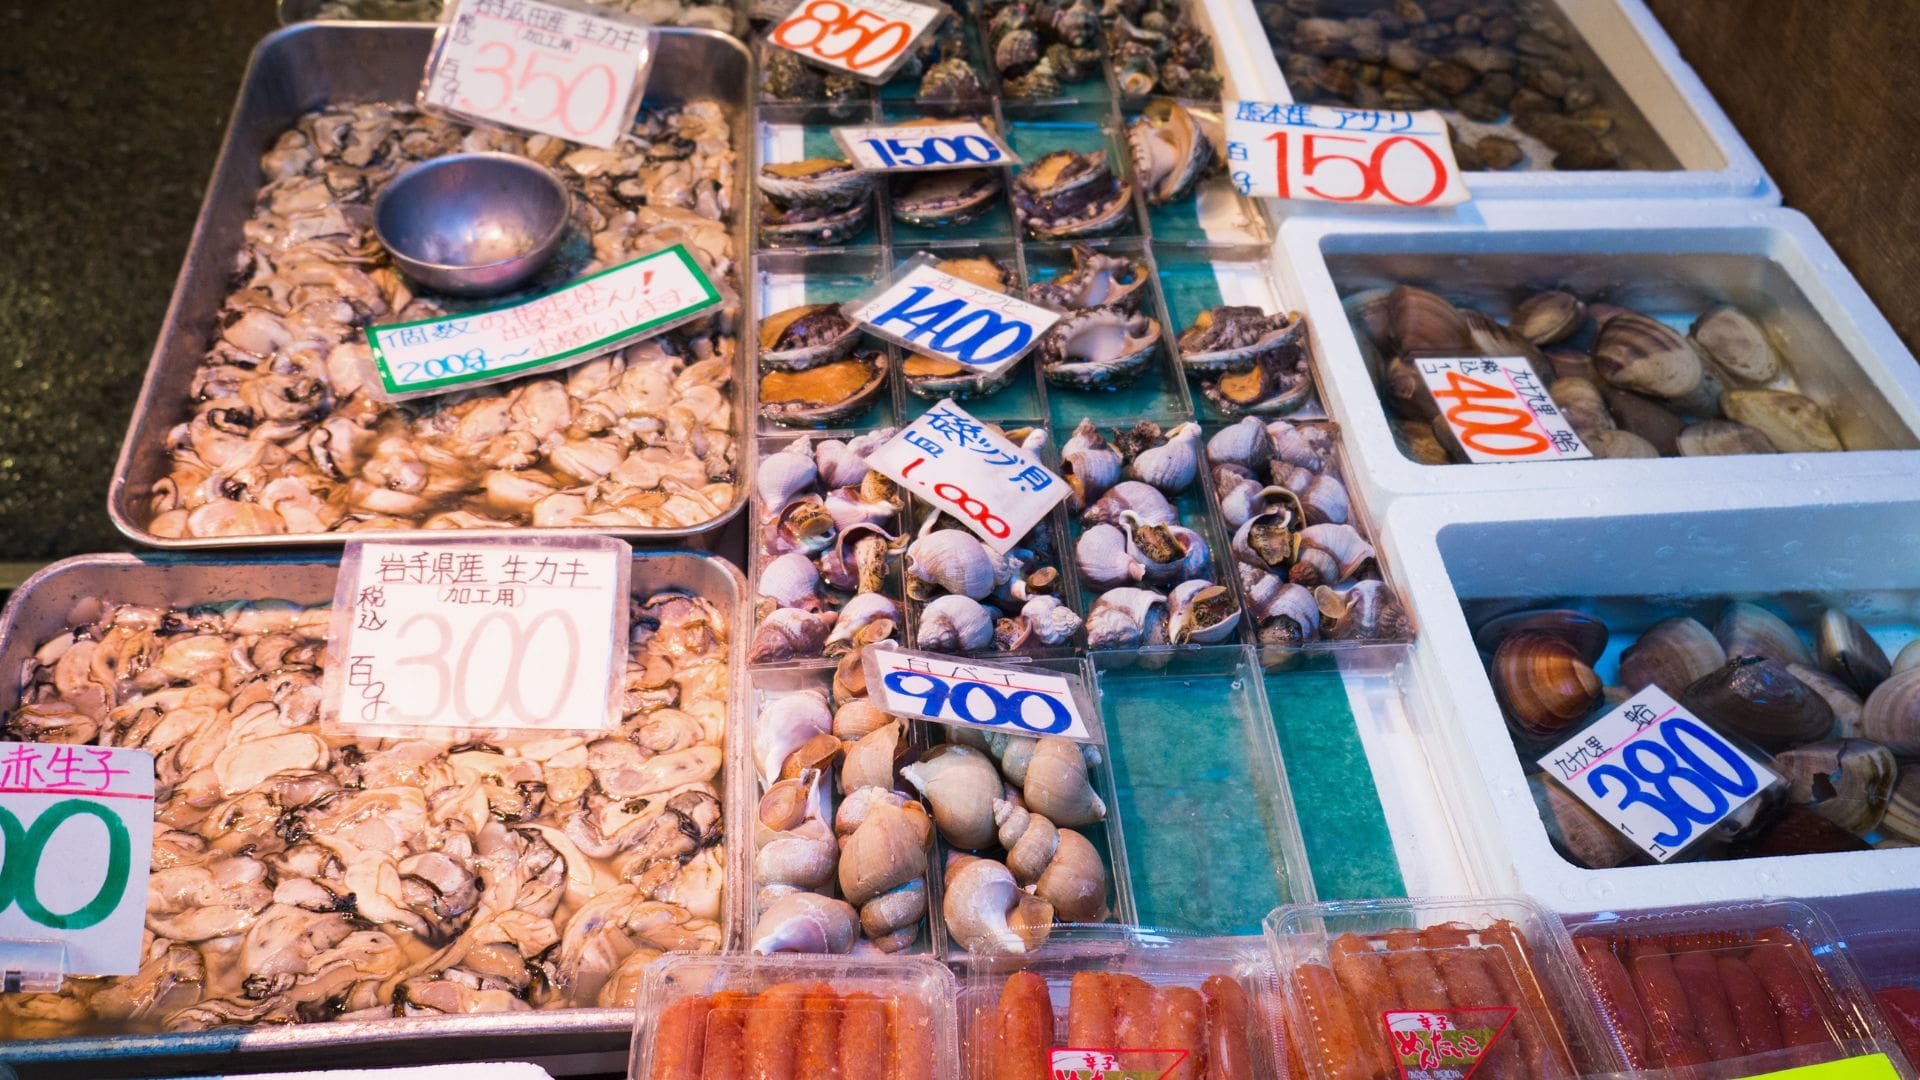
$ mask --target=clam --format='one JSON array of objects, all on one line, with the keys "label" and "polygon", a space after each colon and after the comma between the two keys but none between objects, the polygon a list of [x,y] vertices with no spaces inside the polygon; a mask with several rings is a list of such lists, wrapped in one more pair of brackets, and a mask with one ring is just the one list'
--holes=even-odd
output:
[{"label": "clam", "polygon": [[1676,450],[1680,456],[1710,456],[1770,453],[1779,452],[1768,436],[1754,428],[1729,420],[1705,420],[1685,427],[1675,437]]},{"label": "clam", "polygon": [[1631,432],[1617,429],[1602,429],[1583,436],[1583,441],[1595,459],[1654,459],[1661,456],[1660,450],[1646,439]]},{"label": "clam", "polygon": [[1822,613],[1816,633],[1816,648],[1821,668],[1844,682],[1860,695],[1867,695],[1892,673],[1892,665],[1885,653],[1861,624],[1842,611],[1830,608]]},{"label": "clam", "polygon": [[1630,312],[1611,317],[1599,330],[1592,351],[1597,370],[1608,384],[1670,400],[1684,398],[1700,386],[1705,373],[1699,356],[1686,338],[1661,322]]},{"label": "clam", "polygon": [[1506,635],[1494,652],[1492,670],[1495,695],[1510,723],[1530,738],[1547,739],[1587,718],[1601,701],[1601,682],[1579,650],[1562,637],[1536,631],[1521,631]]},{"label": "clam", "polygon": [[984,373],[978,368],[945,358],[928,356],[920,353],[909,353],[902,362],[902,373],[908,390],[921,398],[936,401],[948,398],[963,400],[991,395],[1006,387],[1022,369],[1019,365],[1013,365],[992,373]]},{"label": "clam", "polygon": [[1165,643],[1168,637],[1167,618],[1167,598],[1151,590],[1129,587],[1110,589],[1097,599],[1086,620],[1089,649],[1131,648]]},{"label": "clam", "polygon": [[1193,373],[1213,373],[1246,370],[1263,358],[1292,350],[1303,338],[1305,323],[1299,313],[1267,314],[1257,307],[1245,305],[1223,305],[1202,310],[1177,340],[1182,366]]},{"label": "clam", "polygon": [[1686,425],[1684,420],[1657,400],[1630,391],[1611,386],[1602,388],[1604,401],[1619,429],[1638,436],[1653,446],[1662,456],[1674,456],[1681,453],[1678,440]]},{"label": "clam", "polygon": [[1920,640],[1915,640],[1907,643],[1894,658],[1892,671],[1896,673],[1920,667]]},{"label": "clam", "polygon": [[1908,844],[1920,845],[1920,764],[1910,764],[1901,767],[1889,798],[1886,812],[1880,824],[1881,831],[1884,835]]},{"label": "clam", "polygon": [[1014,178],[1012,198],[1016,214],[1030,233],[1038,238],[1065,238],[1097,235],[1115,230],[1126,222],[1131,200],[1131,186],[1115,177],[1102,150],[1087,154],[1069,150],[1053,151],[1023,166]]},{"label": "clam", "polygon": [[1861,696],[1845,683],[1824,671],[1797,664],[1788,664],[1787,671],[1825,701],[1834,714],[1833,734],[1837,737],[1854,738],[1859,736],[1861,717],[1864,706]]},{"label": "clam", "polygon": [[1535,803],[1554,843],[1576,864],[1591,869],[1606,869],[1643,862],[1645,858],[1639,849],[1596,813],[1540,773],[1528,776],[1528,783]]},{"label": "clam", "polygon": [[1083,525],[1120,524],[1124,514],[1131,512],[1141,521],[1156,524],[1172,524],[1176,517],[1173,507],[1165,495],[1151,485],[1135,480],[1123,480],[1115,484],[1091,504],[1081,515]]},{"label": "clam", "polygon": [[1438,421],[1441,410],[1417,365],[1407,356],[1398,356],[1389,362],[1381,377],[1381,391],[1384,403],[1402,418],[1414,421]]},{"label": "clam", "polygon": [[994,841],[993,802],[1002,795],[1002,779],[992,760],[983,752],[972,747],[951,743],[929,749],[919,761],[900,770],[900,775],[927,799],[941,836],[955,847],[973,851],[990,847]]},{"label": "clam", "polygon": [[1218,431],[1207,441],[1206,454],[1208,462],[1215,465],[1228,464],[1251,470],[1264,466],[1273,456],[1273,443],[1265,425],[1257,417],[1245,417],[1237,422]]},{"label": "clam", "polygon": [[1360,581],[1344,591],[1323,585],[1313,589],[1314,602],[1321,614],[1322,634],[1328,640],[1368,640],[1403,641],[1411,638],[1411,625],[1404,607],[1383,580],[1375,578]]},{"label": "clam", "polygon": [[1878,685],[1865,701],[1860,721],[1860,734],[1865,738],[1881,743],[1903,757],[1920,756],[1920,668],[1912,668],[1896,673]]},{"label": "clam", "polygon": [[1845,449],[1829,422],[1821,405],[1802,394],[1776,390],[1734,390],[1723,395],[1722,407],[1727,418],[1759,431],[1781,452],[1830,452]]},{"label": "clam", "polygon": [[1029,298],[1037,303],[1064,310],[1077,310],[1103,307],[1131,313],[1137,311],[1150,276],[1144,264],[1133,257],[1099,252],[1081,243],[1072,247],[1073,269],[1049,281],[1033,283],[1028,289]]},{"label": "clam", "polygon": [[1724,609],[1714,628],[1715,635],[1730,659],[1752,656],[1772,659],[1782,665],[1797,664],[1809,667],[1817,667],[1814,656],[1791,626],[1777,616],[1763,608],[1747,602],[1733,602]]},{"label": "clam", "polygon": [[845,359],[826,363],[797,372],[769,371],[760,376],[759,398],[762,415],[776,423],[789,426],[828,426],[850,420],[866,410],[885,387],[891,361],[883,351],[857,352]]},{"label": "clam", "polygon": [[1687,688],[1727,664],[1727,655],[1719,641],[1704,625],[1691,618],[1680,617],[1661,620],[1644,631],[1634,644],[1622,652],[1619,662],[1620,680],[1630,693],[1637,693],[1649,685],[1655,685],[1677,699]]},{"label": "clam", "polygon": [[1166,441],[1136,453],[1126,465],[1126,474],[1129,478],[1149,484],[1169,495],[1176,495],[1190,486],[1196,478],[1200,453],[1199,445],[1200,429],[1198,424],[1186,421],[1166,434]]},{"label": "clam", "polygon": [[1499,615],[1484,622],[1474,634],[1476,645],[1483,651],[1491,653],[1509,635],[1524,631],[1541,633],[1560,638],[1575,648],[1577,654],[1589,665],[1597,663],[1605,650],[1609,639],[1609,630],[1602,621],[1589,614],[1575,609],[1553,608],[1549,609],[1530,609]]},{"label": "clam", "polygon": [[906,551],[906,569],[910,579],[921,588],[911,589],[922,598],[930,598],[938,591],[979,600],[991,595],[996,583],[994,554],[980,541],[968,532],[958,529],[937,529],[924,534],[910,544]]},{"label": "clam", "polygon": [[1580,330],[1586,320],[1586,307],[1578,298],[1564,291],[1552,290],[1531,295],[1516,305],[1508,325],[1512,332],[1539,346],[1551,345],[1564,340]]},{"label": "clam", "polygon": [[772,314],[762,320],[759,328],[760,362],[763,368],[795,372],[846,358],[860,334],[859,327],[843,314],[838,304],[823,303],[795,306]]},{"label": "clam", "polygon": [[1781,375],[1781,361],[1760,324],[1738,308],[1723,304],[1701,314],[1691,326],[1690,335],[1698,347],[1721,371],[1738,383],[1749,385],[1764,385]]},{"label": "clam", "polygon": [[1588,380],[1579,378],[1565,378],[1554,381],[1548,388],[1550,397],[1577,434],[1590,445],[1595,434],[1615,428],[1616,424],[1605,403],[1600,388]]},{"label": "clam", "polygon": [[1068,500],[1069,508],[1078,511],[1083,510],[1120,480],[1123,465],[1121,453],[1111,447],[1089,418],[1083,418],[1061,450],[1062,474],[1072,492]]},{"label": "clam", "polygon": [[1445,445],[1440,442],[1429,423],[1418,420],[1401,419],[1394,422],[1394,432],[1396,445],[1407,459],[1423,465],[1446,465],[1452,463],[1452,459]]},{"label": "clam", "polygon": [[872,191],[873,175],[860,171],[844,159],[808,159],[803,161],[765,164],[756,178],[756,185],[778,209],[788,210],[840,209],[866,200]]},{"label": "clam", "polygon": [[1833,726],[1833,712],[1823,698],[1790,674],[1783,662],[1729,649],[1730,663],[1691,684],[1680,700],[1708,723],[1749,737],[1766,749],[1775,750],[1825,737]]},{"label": "clam", "polygon": [[1155,99],[1129,123],[1126,134],[1134,165],[1134,173],[1141,184],[1143,193],[1151,205],[1163,205],[1185,197],[1215,160],[1214,148],[1199,119],[1186,107],[1168,99]]},{"label": "clam", "polygon": [[1240,609],[1226,588],[1204,579],[1194,579],[1179,583],[1169,593],[1170,616],[1169,639],[1172,644],[1206,644],[1225,641],[1239,624]]},{"label": "clam", "polygon": [[1131,382],[1155,360],[1160,336],[1160,325],[1148,316],[1107,309],[1095,309],[1067,315],[1050,329],[1037,348],[1041,369],[1051,383],[1073,389],[1097,389],[1119,387]]},{"label": "clam", "polygon": [[1394,287],[1386,300],[1386,314],[1393,345],[1403,354],[1430,352],[1469,352],[1473,346],[1471,334],[1465,320],[1453,305],[1439,295],[1405,284]]},{"label": "clam", "polygon": [[984,216],[1000,196],[1003,181],[997,170],[973,169],[911,171],[896,177],[890,184],[892,214],[897,221],[925,228],[945,228],[970,223]]},{"label": "clam", "polygon": [[1885,816],[1899,768],[1892,751],[1882,745],[1862,739],[1840,739],[1807,744],[1775,753],[1771,766],[1788,782],[1790,801],[1807,807],[1840,827],[1861,835],[1872,832]]},{"label": "clam", "polygon": [[994,629],[992,612],[978,601],[962,595],[947,595],[938,597],[926,605],[920,615],[916,640],[917,647],[931,651],[955,653],[972,653],[984,650],[992,644]]},{"label": "clam", "polygon": [[811,487],[818,477],[815,461],[815,454],[809,451],[806,440],[803,436],[800,440],[764,457],[759,464],[755,477],[755,487],[763,506],[770,514]]}]

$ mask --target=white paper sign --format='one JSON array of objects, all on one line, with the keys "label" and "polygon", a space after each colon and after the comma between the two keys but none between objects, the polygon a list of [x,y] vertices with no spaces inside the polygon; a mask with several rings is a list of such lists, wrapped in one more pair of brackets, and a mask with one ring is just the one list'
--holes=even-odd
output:
[{"label": "white paper sign", "polygon": [[1242,194],[1258,197],[1409,207],[1453,206],[1470,198],[1453,155],[1445,118],[1435,111],[1414,112],[1356,109],[1288,103],[1228,101],[1225,105],[1229,174]]},{"label": "white paper sign", "polygon": [[603,9],[539,0],[463,0],[449,6],[417,98],[420,107],[605,148],[613,146],[632,124],[641,100],[640,76],[651,61],[651,29]]},{"label": "white paper sign", "polygon": [[834,137],[858,170],[871,172],[928,171],[1019,165],[1020,161],[1006,143],[976,121],[957,121],[948,123],[843,126],[832,129]]},{"label": "white paper sign", "polygon": [[972,529],[993,551],[1007,553],[1069,493],[1065,482],[1035,459],[949,400],[944,399],[868,456],[868,465]]},{"label": "white paper sign", "polygon": [[678,325],[721,304],[720,293],[681,244],[575,281],[532,300],[433,319],[368,327],[367,334],[381,391],[388,400],[400,400],[511,379],[536,371],[577,364]]},{"label": "white paper sign", "polygon": [[946,358],[988,375],[997,374],[1018,362],[1062,316],[1057,312],[937,270],[931,256],[922,254],[907,262],[890,283],[874,294],[852,302],[843,309],[850,320],[861,323],[877,335],[925,355]]},{"label": "white paper sign", "polygon": [[769,41],[813,63],[847,73],[868,82],[883,83],[908,56],[913,43],[945,15],[945,9],[908,0],[801,0],[768,34]]},{"label": "white paper sign", "polygon": [[1542,769],[1639,847],[1661,863],[1671,859],[1778,779],[1776,774],[1688,712],[1657,686],[1649,686],[1589,727],[1537,760]]},{"label": "white paper sign", "polygon": [[152,754],[142,750],[48,743],[0,743],[0,835],[4,836],[0,867],[0,941],[57,942],[66,948],[65,971],[21,974],[130,975],[139,971],[152,846],[155,779]]},{"label": "white paper sign", "polygon": [[1524,357],[1496,357],[1414,358],[1427,387],[1442,408],[1442,415],[1470,460],[1477,463],[1585,459],[1593,457]]},{"label": "white paper sign", "polygon": [[882,643],[867,647],[863,655],[867,684],[877,706],[887,713],[1018,736],[1057,736],[1078,741],[1102,740],[1084,718],[1093,711],[1083,681],[1076,676],[1031,667],[972,662],[935,654],[903,650]]},{"label": "white paper sign", "polygon": [[429,542],[349,542],[334,595],[326,688],[328,719],[348,728],[481,731],[497,729],[600,730],[618,722],[613,700],[625,669],[631,550],[621,541],[604,537]]}]

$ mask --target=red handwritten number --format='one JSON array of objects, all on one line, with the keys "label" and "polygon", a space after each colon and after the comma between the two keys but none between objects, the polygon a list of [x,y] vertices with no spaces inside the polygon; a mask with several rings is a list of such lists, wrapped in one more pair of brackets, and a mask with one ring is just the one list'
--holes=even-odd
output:
[{"label": "red handwritten number", "polygon": [[[905,22],[883,21],[877,13],[857,7],[851,8],[837,0],[812,0],[799,13],[775,28],[771,37],[777,45],[798,52],[811,52],[820,59],[840,64],[857,73],[884,64],[904,49],[913,37],[913,27]],[[812,33],[801,33],[804,27],[813,27]]]},{"label": "red handwritten number", "polygon": [[[499,63],[474,66],[473,76],[491,76],[498,82],[499,92],[488,102],[463,94],[458,106],[462,111],[485,116],[498,116],[504,109],[516,123],[533,126],[555,123],[575,139],[586,138],[599,128],[616,106],[618,93],[617,77],[607,64],[595,64],[569,74],[563,66],[558,70],[542,70],[542,62],[559,63],[555,57],[537,51],[526,54],[524,63],[519,65],[520,53],[508,42],[489,41],[477,51],[482,59],[498,58]],[[581,93],[583,87],[597,76],[599,81],[590,89],[598,93]],[[574,123],[582,113],[592,118],[585,124]],[[518,64],[518,78],[513,74]]]},{"label": "red handwritten number", "polygon": [[965,515],[981,525],[986,532],[997,539],[1006,539],[1010,534],[1010,527],[1005,520],[991,513],[984,502],[973,497],[957,485],[944,482],[934,485],[934,494],[952,503]]},{"label": "red handwritten number", "polygon": [[[1438,153],[1423,141],[1406,136],[1395,136],[1380,143],[1373,152],[1370,164],[1371,169],[1377,178],[1381,178],[1380,193],[1395,204],[1410,206],[1424,206],[1438,199],[1448,187],[1448,177],[1444,163]],[[1426,156],[1430,164],[1434,178],[1433,184],[1429,191],[1418,199],[1408,200],[1401,199],[1384,185],[1384,168],[1386,156],[1394,146],[1402,143],[1409,144]]]},{"label": "red handwritten number", "polygon": [[1268,140],[1275,144],[1276,175],[1278,188],[1277,197],[1283,199],[1292,199],[1289,169],[1289,132],[1281,131],[1268,136]]},{"label": "red handwritten number", "polygon": [[500,85],[499,96],[489,104],[479,104],[471,96],[463,96],[461,106],[463,111],[481,114],[490,114],[511,102],[515,85],[509,73],[516,55],[512,46],[503,42],[487,42],[479,51],[482,57],[496,50],[505,54],[505,58],[496,66],[475,66],[472,70],[474,75],[491,75],[498,79]]},{"label": "red handwritten number", "polygon": [[[1449,180],[1444,161],[1432,147],[1410,136],[1397,135],[1379,142],[1367,159],[1336,152],[1316,150],[1316,141],[1365,144],[1369,141],[1363,137],[1312,133],[1301,137],[1301,180],[1312,181],[1321,166],[1330,163],[1341,163],[1354,168],[1360,183],[1356,192],[1341,194],[1311,185],[1304,185],[1305,193],[1333,202],[1363,202],[1376,196],[1402,206],[1425,206],[1437,200],[1447,189]],[[1403,198],[1389,187],[1389,176],[1386,171],[1387,158],[1394,148],[1403,143],[1410,145],[1427,157],[1434,181],[1429,190],[1417,198]],[[1290,131],[1278,131],[1266,137],[1274,146],[1278,198],[1292,198]]]},{"label": "red handwritten number", "polygon": [[901,475],[903,479],[910,475],[913,470],[925,462],[925,457],[917,458],[902,469]]},{"label": "red handwritten number", "polygon": [[[1462,445],[1486,454],[1505,457],[1531,456],[1550,449],[1551,442],[1535,428],[1535,418],[1529,410],[1488,403],[1517,400],[1512,391],[1454,371],[1447,371],[1448,389],[1434,391],[1434,398],[1441,401],[1453,400],[1457,403],[1446,409],[1445,417],[1458,434]],[[1518,444],[1488,443],[1489,438],[1516,439]],[[1493,419],[1475,419],[1476,415]]]}]

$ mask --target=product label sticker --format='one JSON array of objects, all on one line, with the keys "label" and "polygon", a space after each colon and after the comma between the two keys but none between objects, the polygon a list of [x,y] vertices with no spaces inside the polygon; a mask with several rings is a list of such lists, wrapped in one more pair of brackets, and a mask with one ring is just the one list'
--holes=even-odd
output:
[{"label": "product label sticker", "polygon": [[1886,1053],[1876,1053],[1743,1077],[1742,1080],[1897,1080],[1901,1075]]},{"label": "product label sticker", "polygon": [[884,83],[911,53],[911,45],[945,16],[946,8],[906,0],[801,0],[769,31],[768,40],[812,63],[845,73],[871,83]]},{"label": "product label sticker", "polygon": [[858,170],[870,172],[926,171],[1013,166],[1021,162],[1006,143],[976,120],[923,124],[864,125],[833,128],[833,136]]},{"label": "product label sticker", "polygon": [[986,375],[997,374],[1016,364],[1063,315],[1016,297],[939,271],[932,256],[923,253],[907,261],[887,282],[842,308],[846,316],[877,335],[924,355],[948,359]]},{"label": "product label sticker", "polygon": [[866,647],[862,660],[868,686],[881,710],[892,714],[1020,736],[1058,736],[1077,741],[1101,741],[1101,735],[1084,719],[1094,713],[1084,681],[1076,675],[1025,665],[1005,665],[959,660],[949,656],[898,649],[885,642]]},{"label": "product label sticker", "polygon": [[1225,103],[1227,160],[1231,178],[1243,195],[1352,204],[1412,207],[1451,206],[1470,198],[1453,155],[1446,120],[1436,111],[1410,112],[1344,108],[1288,103],[1229,101]]},{"label": "product label sticker", "polygon": [[646,25],[601,8],[555,0],[458,0],[449,4],[417,96],[420,107],[470,120],[504,126],[604,148],[612,147],[631,126],[639,106],[652,53],[652,30]]},{"label": "product label sticker", "polygon": [[1065,482],[1028,454],[948,400],[942,400],[867,457],[869,466],[968,527],[996,552],[1005,555],[1069,493]]},{"label": "product label sticker", "polygon": [[0,941],[56,943],[65,949],[64,971],[9,973],[7,978],[134,975],[139,969],[146,916],[154,817],[155,774],[152,754],[143,750],[68,744],[0,742],[0,833],[5,837],[0,862]]},{"label": "product label sticker", "polygon": [[1539,767],[1659,863],[1668,861],[1780,778],[1771,770],[1692,715],[1657,686],[1649,686],[1538,760]]},{"label": "product label sticker", "polygon": [[427,320],[368,327],[367,335],[382,396],[391,401],[438,394],[580,363],[677,326],[720,305],[721,294],[681,244],[571,282],[534,299]]},{"label": "product label sticker", "polygon": [[1392,1010],[1382,1013],[1392,1055],[1404,1080],[1468,1080],[1512,1021],[1518,1009],[1509,1006],[1428,1011]]},{"label": "product label sticker", "polygon": [[333,724],[369,730],[425,728],[480,732],[500,729],[603,730],[618,722],[614,701],[627,653],[630,547],[606,536],[547,539],[414,542],[361,541],[348,543],[334,593],[324,711]]},{"label": "product label sticker", "polygon": [[1049,1069],[1052,1080],[1161,1080],[1172,1075],[1188,1057],[1188,1051],[1180,1048],[1157,1049],[1053,1048],[1050,1053]]},{"label": "product label sticker", "polygon": [[1460,446],[1474,463],[1587,459],[1593,457],[1524,357],[1424,357],[1413,359]]}]

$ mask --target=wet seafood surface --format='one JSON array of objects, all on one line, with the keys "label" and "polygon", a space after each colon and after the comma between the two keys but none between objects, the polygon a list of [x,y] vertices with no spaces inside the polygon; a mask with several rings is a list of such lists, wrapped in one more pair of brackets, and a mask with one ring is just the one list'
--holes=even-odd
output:
[{"label": "wet seafood surface", "polygon": [[457,743],[447,736],[381,739],[337,731],[320,723],[329,609],[267,602],[170,610],[83,600],[71,629],[45,642],[22,670],[21,704],[6,721],[6,739],[142,747],[156,756],[156,821],[142,969],[129,978],[71,979],[59,994],[9,995],[0,1007],[0,1034],[19,1039],[101,1032],[188,1031],[221,1026],[632,1004],[645,966],[666,950],[716,952],[723,946],[722,893],[726,865],[720,782],[729,693],[729,617],[702,598],[665,592],[633,600],[620,729],[600,737],[530,733]]},{"label": "wet seafood surface", "polygon": [[[168,433],[169,473],[152,487],[149,529],[161,537],[224,537],[378,529],[543,526],[689,529],[715,520],[737,502],[738,454],[733,390],[738,310],[733,221],[736,155],[729,118],[719,103],[697,100],[681,107],[646,109],[613,149],[582,148],[553,138],[470,128],[391,103],[328,106],[304,116],[261,157],[264,180],[235,258],[232,289],[217,318],[217,335],[188,387],[193,415]],[[682,243],[729,300],[719,311],[617,352],[561,370],[398,404],[378,400],[364,331],[370,325],[433,318],[471,307],[419,292],[391,266],[372,229],[372,205],[382,185],[414,163],[469,150],[515,153],[552,168],[574,194],[572,229],[536,286],[542,289]]]}]

